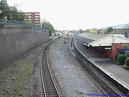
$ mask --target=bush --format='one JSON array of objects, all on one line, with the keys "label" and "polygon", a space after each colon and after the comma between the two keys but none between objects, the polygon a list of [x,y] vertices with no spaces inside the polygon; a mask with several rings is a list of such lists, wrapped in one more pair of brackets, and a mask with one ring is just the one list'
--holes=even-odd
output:
[{"label": "bush", "polygon": [[120,54],[116,54],[115,57],[115,63],[117,59]]},{"label": "bush", "polygon": [[32,27],[30,26],[23,26],[23,29],[32,29]]},{"label": "bush", "polygon": [[119,53],[117,60],[116,59],[116,64],[123,65],[125,64],[126,55],[120,54]]},{"label": "bush", "polygon": [[126,56],[129,57],[129,53],[127,53]]},{"label": "bush", "polygon": [[0,28],[3,28],[5,24],[6,23],[0,23]]},{"label": "bush", "polygon": [[126,69],[129,69],[129,57],[127,57],[125,61],[125,64],[122,66]]}]

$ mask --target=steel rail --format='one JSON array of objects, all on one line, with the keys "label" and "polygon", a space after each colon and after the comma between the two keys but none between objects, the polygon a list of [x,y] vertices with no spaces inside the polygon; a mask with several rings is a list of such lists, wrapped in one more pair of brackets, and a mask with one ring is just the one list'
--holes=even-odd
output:
[{"label": "steel rail", "polygon": [[50,71],[48,70],[50,70],[48,66],[46,57],[48,45],[43,49],[42,56],[42,62],[41,73],[40,71],[41,75],[41,81],[43,93],[42,94],[43,97],[60,97],[57,87],[56,87],[53,79]]}]

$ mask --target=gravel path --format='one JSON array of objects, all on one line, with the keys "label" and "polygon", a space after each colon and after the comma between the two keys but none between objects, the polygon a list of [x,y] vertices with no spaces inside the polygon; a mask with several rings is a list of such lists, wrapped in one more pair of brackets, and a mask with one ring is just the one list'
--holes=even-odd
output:
[{"label": "gravel path", "polygon": [[50,48],[49,52],[49,56],[51,60],[51,64],[54,71],[54,73],[58,81],[60,86],[62,89],[65,96],[66,97],[89,97],[85,94],[101,94],[100,88],[99,90],[97,87],[98,86],[95,86],[91,80],[86,76],[80,67],[78,63],[74,57],[69,53],[68,44],[69,43],[65,44],[63,43],[63,39],[59,39],[51,45]]}]

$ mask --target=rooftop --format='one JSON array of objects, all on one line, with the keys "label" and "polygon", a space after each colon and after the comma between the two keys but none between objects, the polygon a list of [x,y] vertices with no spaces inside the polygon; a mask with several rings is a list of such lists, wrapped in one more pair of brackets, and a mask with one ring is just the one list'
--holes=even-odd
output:
[{"label": "rooftop", "polygon": [[111,46],[113,42],[114,43],[129,43],[129,39],[126,38],[121,35],[122,36],[118,36],[114,34],[113,35],[111,34],[100,34],[86,33],[79,33],[81,34],[77,34],[76,37],[78,39],[84,44],[88,46],[91,46],[89,45],[94,46]]}]

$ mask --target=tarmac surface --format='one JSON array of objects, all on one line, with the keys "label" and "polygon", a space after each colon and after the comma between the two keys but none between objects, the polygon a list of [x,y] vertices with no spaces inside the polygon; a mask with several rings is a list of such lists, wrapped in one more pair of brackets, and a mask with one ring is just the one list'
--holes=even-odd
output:
[{"label": "tarmac surface", "polygon": [[102,94],[102,91],[87,77],[84,72],[81,68],[79,63],[77,62],[75,57],[71,55],[71,54],[68,47],[69,47],[68,44],[68,40],[66,44],[62,41],[64,41],[63,38],[59,38],[61,39],[55,40],[57,41],[52,44],[51,45],[49,49],[49,56],[51,63],[51,67],[52,67],[54,71],[54,76],[55,74],[57,81],[58,79],[58,83],[63,91],[64,97],[88,97],[87,94]]}]

